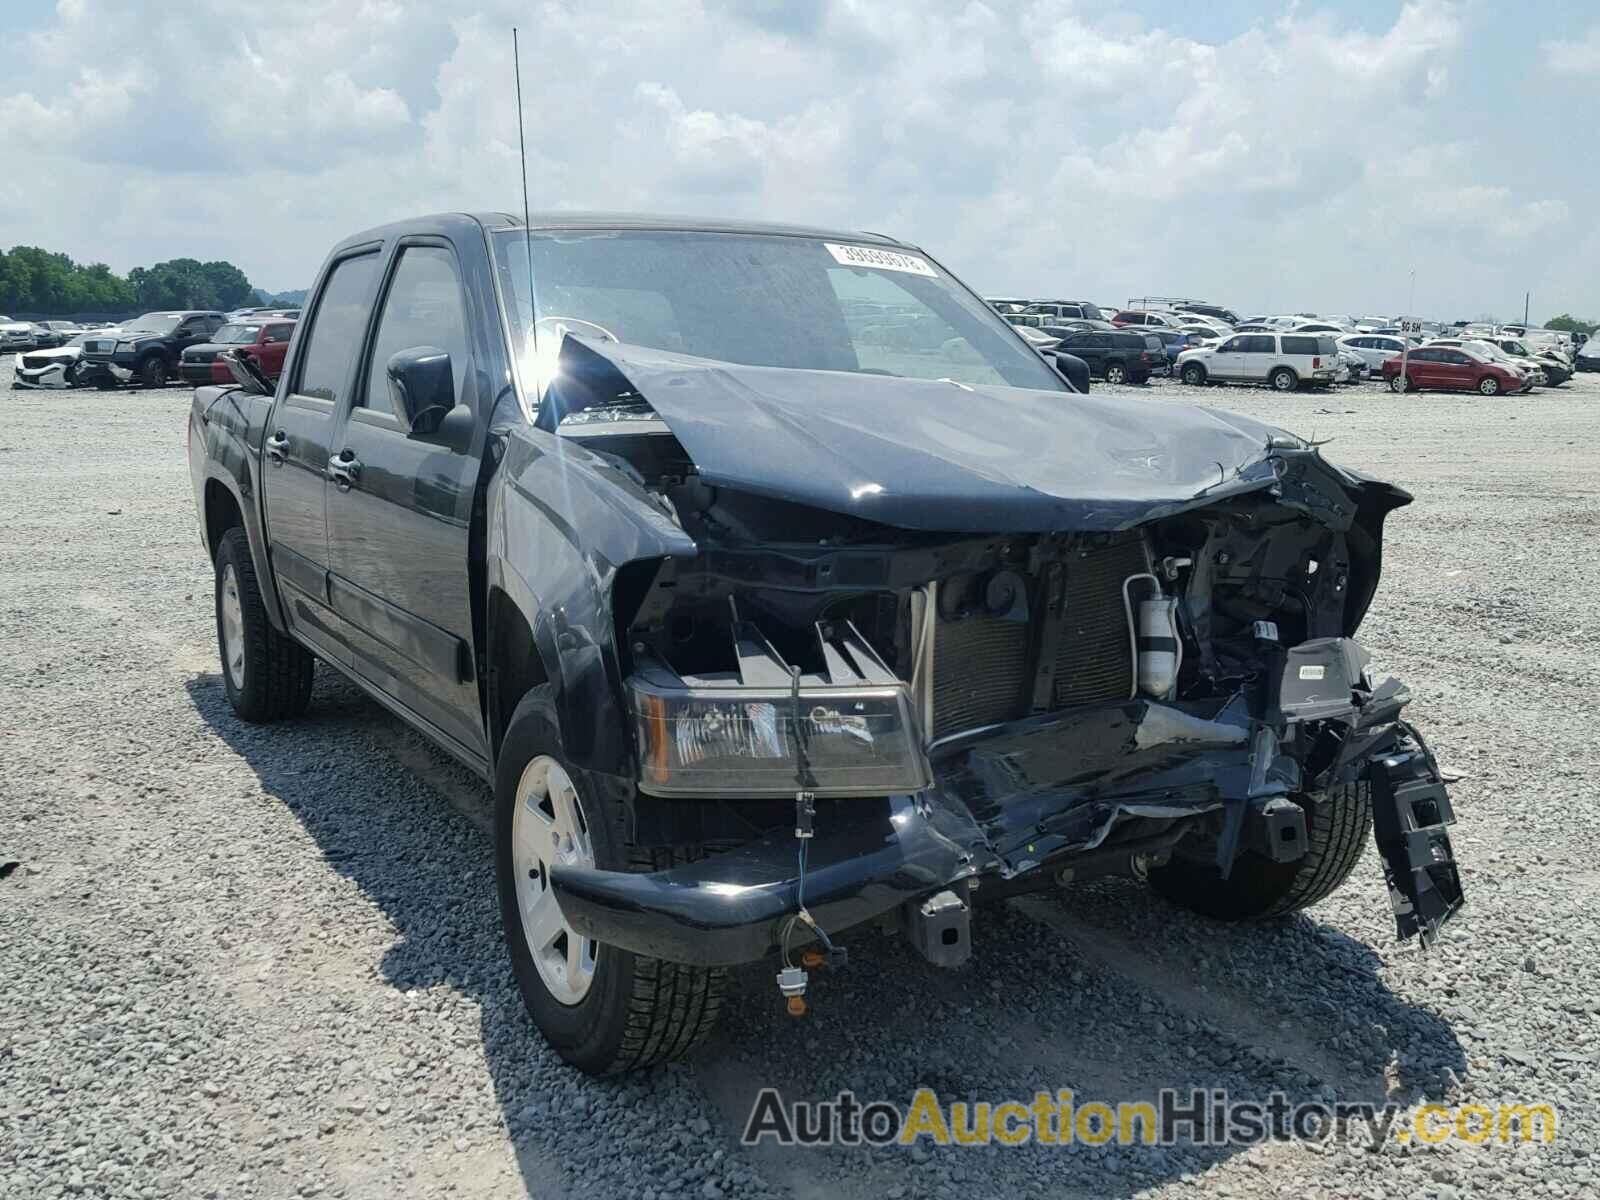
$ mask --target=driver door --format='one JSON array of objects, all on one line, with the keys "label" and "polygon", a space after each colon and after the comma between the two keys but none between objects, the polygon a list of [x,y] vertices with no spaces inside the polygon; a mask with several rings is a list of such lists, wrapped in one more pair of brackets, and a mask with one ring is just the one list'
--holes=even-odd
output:
[{"label": "driver door", "polygon": [[[466,294],[455,250],[446,240],[428,237],[401,241],[390,264],[372,336],[350,400],[343,406],[331,445],[327,509],[331,604],[348,629],[354,668],[361,676],[474,757],[488,759],[477,686],[470,596],[469,533],[481,449],[475,367]],[[450,355],[457,404],[435,432],[411,432],[391,401],[385,364],[394,353],[423,346],[438,347]]]},{"label": "driver door", "polygon": [[1248,335],[1239,335],[1228,339],[1217,348],[1208,364],[1208,375],[1219,378],[1238,378],[1242,369],[1244,345]]}]

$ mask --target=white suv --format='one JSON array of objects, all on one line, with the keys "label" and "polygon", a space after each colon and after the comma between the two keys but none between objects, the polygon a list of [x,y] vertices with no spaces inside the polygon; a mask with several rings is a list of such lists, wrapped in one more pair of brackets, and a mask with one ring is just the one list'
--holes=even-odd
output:
[{"label": "white suv", "polygon": [[1235,335],[1212,346],[1195,347],[1181,352],[1175,365],[1182,381],[1192,386],[1213,382],[1265,383],[1278,391],[1292,391],[1304,384],[1327,386],[1334,383],[1339,373],[1338,346],[1332,337],[1325,334],[1246,333]]},{"label": "white suv", "polygon": [[1376,373],[1381,372],[1384,362],[1403,353],[1406,349],[1406,342],[1400,336],[1363,333],[1338,338],[1339,346],[1363,358],[1369,369]]}]

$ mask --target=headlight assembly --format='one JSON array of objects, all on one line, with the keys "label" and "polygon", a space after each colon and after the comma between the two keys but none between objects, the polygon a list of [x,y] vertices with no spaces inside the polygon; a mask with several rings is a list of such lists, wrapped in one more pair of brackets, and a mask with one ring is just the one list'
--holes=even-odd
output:
[{"label": "headlight assembly", "polygon": [[640,790],[657,796],[779,796],[806,790],[821,796],[898,795],[926,788],[931,780],[907,686],[890,672],[851,624],[818,626],[824,670],[796,676],[753,626],[742,625],[737,637],[741,670],[736,674],[683,678],[659,663],[646,664],[628,680],[629,700],[640,752]]}]

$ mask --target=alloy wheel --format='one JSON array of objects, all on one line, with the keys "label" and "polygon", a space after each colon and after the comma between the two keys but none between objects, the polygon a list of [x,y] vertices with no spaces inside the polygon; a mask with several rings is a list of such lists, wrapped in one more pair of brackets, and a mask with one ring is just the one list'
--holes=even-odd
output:
[{"label": "alloy wheel", "polygon": [[244,620],[237,576],[234,566],[230,563],[224,567],[222,590],[222,617],[221,628],[224,664],[234,688],[241,691],[245,686],[245,645]]},{"label": "alloy wheel", "polygon": [[592,939],[581,937],[565,920],[548,879],[552,865],[594,867],[595,859],[589,830],[574,783],[559,762],[550,756],[538,756],[529,762],[518,783],[512,833],[512,854],[519,916],[526,944],[543,984],[555,1000],[567,1006],[579,1004],[589,992],[594,976],[599,945]]}]

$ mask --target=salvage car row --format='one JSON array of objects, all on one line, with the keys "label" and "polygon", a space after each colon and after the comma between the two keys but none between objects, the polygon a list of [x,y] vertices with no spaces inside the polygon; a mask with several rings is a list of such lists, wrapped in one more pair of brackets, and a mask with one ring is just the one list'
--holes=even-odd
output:
[{"label": "salvage car row", "polygon": [[226,383],[234,379],[227,362],[233,357],[248,359],[270,380],[280,372],[300,310],[258,309],[235,315],[201,310],[150,312],[113,326],[80,330],[59,346],[28,350],[16,356],[13,388],[67,388],[85,386],[113,389],[126,384],[160,388],[180,379],[191,384]]},{"label": "salvage car row", "polygon": [[1583,335],[1511,325],[1457,323],[1453,326],[1341,316],[1238,317],[1232,310],[1205,302],[1161,297],[1136,299],[1106,318],[1101,307],[1085,301],[993,299],[989,301],[1036,350],[1083,360],[1092,376],[1110,383],[1142,383],[1157,375],[1174,374],[1192,386],[1213,383],[1259,384],[1281,391],[1358,382],[1369,374],[1382,377],[1396,392],[1429,389],[1472,390],[1486,395],[1513,394],[1567,382],[1576,370],[1600,369],[1600,353],[1583,344]]}]

